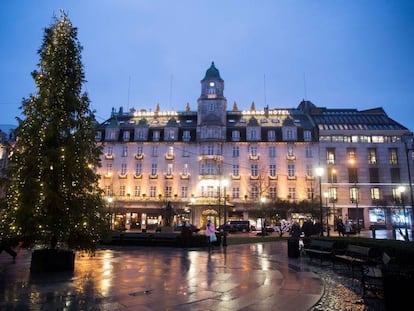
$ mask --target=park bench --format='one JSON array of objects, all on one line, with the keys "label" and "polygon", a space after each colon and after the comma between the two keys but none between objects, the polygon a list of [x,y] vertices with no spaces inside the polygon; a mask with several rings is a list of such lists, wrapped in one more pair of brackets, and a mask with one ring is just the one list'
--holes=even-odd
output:
[{"label": "park bench", "polygon": [[166,233],[160,232],[153,233],[139,232],[124,232],[120,233],[116,233],[112,234],[111,244],[120,245],[127,245],[150,246],[177,246],[179,241],[179,233],[171,232],[164,232]]},{"label": "park bench", "polygon": [[388,268],[388,265],[391,259],[391,258],[385,251],[382,255],[381,263],[374,265],[363,265],[362,275],[361,279],[362,295],[364,298],[367,290],[367,289],[374,292],[383,291],[384,287],[383,283],[384,281],[384,270]]},{"label": "park bench", "polygon": [[364,266],[369,265],[375,264],[379,262],[381,257],[381,253],[375,248],[356,245],[348,244],[345,251],[335,250],[332,257],[333,269],[335,269],[336,263],[344,263],[351,271],[353,277],[356,268],[360,269],[361,273]]},{"label": "park bench", "polygon": [[124,245],[148,245],[150,241],[152,234],[150,233],[133,232],[130,232],[126,233],[121,233],[120,238],[119,244]]},{"label": "park bench", "polygon": [[169,233],[157,232],[151,235],[151,245],[166,246],[177,246],[179,243],[179,233]]},{"label": "park bench", "polygon": [[323,262],[323,259],[332,259],[333,249],[335,242],[333,241],[327,241],[323,240],[311,239],[309,243],[304,248],[305,253],[309,256],[310,260],[316,257],[320,259],[321,263]]}]

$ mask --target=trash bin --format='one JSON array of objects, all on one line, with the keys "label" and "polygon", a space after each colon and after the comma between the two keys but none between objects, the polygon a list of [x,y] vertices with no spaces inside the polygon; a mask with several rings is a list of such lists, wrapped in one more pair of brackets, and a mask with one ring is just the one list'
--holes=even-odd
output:
[{"label": "trash bin", "polygon": [[299,247],[299,239],[295,238],[290,238],[286,241],[288,241],[288,257],[293,258],[298,258],[300,254]]}]

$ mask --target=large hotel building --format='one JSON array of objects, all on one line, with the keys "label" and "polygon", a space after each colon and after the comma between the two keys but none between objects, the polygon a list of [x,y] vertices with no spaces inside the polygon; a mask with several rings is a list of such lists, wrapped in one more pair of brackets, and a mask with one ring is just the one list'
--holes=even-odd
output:
[{"label": "large hotel building", "polygon": [[411,177],[413,173],[412,134],[407,128],[388,117],[382,107],[365,110],[317,107],[309,101],[301,101],[296,108],[266,107],[259,109],[252,103],[250,110],[240,111],[235,103],[229,106],[224,95],[224,82],[213,62],[201,82],[201,92],[196,109],[192,110],[188,104],[185,111],[162,111],[158,105],[152,109],[113,110],[110,118],[100,125],[96,141],[103,146],[102,166],[97,170],[108,207],[112,215],[113,227],[121,229],[150,229],[164,224],[169,216],[176,223],[186,220],[203,229],[207,218],[213,218],[218,225],[230,220],[250,220],[252,225],[260,226],[264,217],[268,222],[282,219],[302,221],[306,216],[333,226],[337,219],[359,221],[360,228],[368,229],[372,225],[389,228],[393,225],[404,223],[411,227],[412,201]]}]

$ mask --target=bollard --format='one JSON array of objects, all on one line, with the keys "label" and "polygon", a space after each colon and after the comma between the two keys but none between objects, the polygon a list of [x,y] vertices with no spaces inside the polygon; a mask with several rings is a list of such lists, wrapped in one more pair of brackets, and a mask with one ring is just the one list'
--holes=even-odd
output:
[{"label": "bollard", "polygon": [[372,234],[372,238],[375,239],[376,237],[376,230],[375,226],[372,226],[371,228]]}]

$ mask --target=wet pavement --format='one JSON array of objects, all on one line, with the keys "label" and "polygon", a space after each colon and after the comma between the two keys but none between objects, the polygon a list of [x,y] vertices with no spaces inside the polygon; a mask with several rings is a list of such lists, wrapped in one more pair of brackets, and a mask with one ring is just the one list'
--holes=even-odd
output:
[{"label": "wet pavement", "polygon": [[286,241],[227,246],[227,248],[216,248],[210,252],[206,249],[188,249],[153,247],[115,246],[100,249],[92,256],[77,253],[74,272],[44,273],[30,273],[30,250],[20,250],[14,264],[9,254],[0,253],[0,310],[175,310],[273,310],[294,311],[309,310],[313,311],[332,310],[384,310],[382,299],[362,299],[360,284],[356,281],[332,271],[330,263],[311,262],[306,256],[291,259],[287,255],[287,245]]}]

